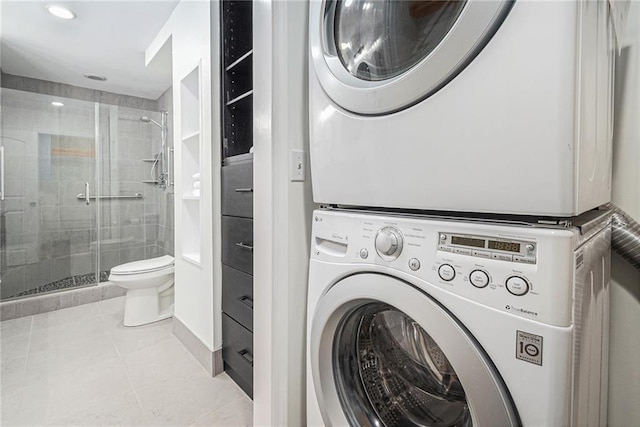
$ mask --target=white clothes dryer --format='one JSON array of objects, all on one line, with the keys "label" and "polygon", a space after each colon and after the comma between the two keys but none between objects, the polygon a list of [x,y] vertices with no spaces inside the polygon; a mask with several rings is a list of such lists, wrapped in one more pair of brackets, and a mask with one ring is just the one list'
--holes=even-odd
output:
[{"label": "white clothes dryer", "polygon": [[563,216],[574,216],[610,201],[614,40],[608,1],[486,1],[314,0],[310,6],[310,146],[314,201],[330,205]]},{"label": "white clothes dryer", "polygon": [[396,216],[350,211],[319,210],[314,213],[308,301],[307,346],[307,420],[309,426],[513,426],[606,425],[607,406],[608,326],[610,247],[609,214],[598,210],[571,226],[544,226],[413,216]]}]

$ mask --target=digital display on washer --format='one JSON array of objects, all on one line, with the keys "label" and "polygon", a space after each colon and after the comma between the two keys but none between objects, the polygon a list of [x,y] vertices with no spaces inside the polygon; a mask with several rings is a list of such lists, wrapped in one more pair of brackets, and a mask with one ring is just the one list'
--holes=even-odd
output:
[{"label": "digital display on washer", "polygon": [[488,240],[488,248],[491,249],[506,251],[515,252],[520,252],[521,243],[498,241]]},{"label": "digital display on washer", "polygon": [[485,239],[477,239],[465,237],[455,236],[451,236],[451,244],[481,248],[485,248]]}]

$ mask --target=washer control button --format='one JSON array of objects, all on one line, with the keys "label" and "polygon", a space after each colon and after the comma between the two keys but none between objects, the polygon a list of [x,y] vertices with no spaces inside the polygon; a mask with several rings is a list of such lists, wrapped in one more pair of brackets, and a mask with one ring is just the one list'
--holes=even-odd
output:
[{"label": "washer control button", "polygon": [[480,270],[474,270],[469,274],[469,279],[472,285],[478,288],[482,288],[486,287],[489,283],[489,278],[488,274],[484,271]]},{"label": "washer control button", "polygon": [[492,259],[508,261],[512,261],[513,259],[512,255],[508,254],[496,253],[492,253],[491,255]]},{"label": "washer control button", "polygon": [[453,249],[454,248],[443,245],[439,245],[438,248],[439,250],[449,252],[453,252]]},{"label": "washer control button", "polygon": [[527,244],[525,247],[528,252],[530,252],[534,250],[535,248],[536,247],[532,244]]},{"label": "washer control button", "polygon": [[515,255],[513,255],[513,261],[530,264],[535,264],[536,262],[536,258],[534,257],[530,257]]},{"label": "washer control button", "polygon": [[454,248],[454,253],[465,255],[470,255],[472,254],[470,249],[460,248]]},{"label": "washer control button", "polygon": [[448,264],[444,264],[439,267],[438,272],[439,275],[442,280],[446,281],[450,281],[454,279],[455,275],[455,271],[453,267]]},{"label": "washer control button", "polygon": [[415,258],[411,258],[408,263],[409,267],[412,271],[416,271],[420,268],[421,264],[419,260]]},{"label": "washer control button", "polygon": [[472,254],[473,256],[485,258],[490,259],[491,257],[491,252],[479,250],[472,250]]},{"label": "washer control button", "polygon": [[367,259],[368,257],[368,250],[366,248],[362,248],[359,254],[362,259]]},{"label": "washer control button", "polygon": [[529,285],[527,281],[523,278],[518,276],[510,276],[506,281],[506,287],[509,292],[514,295],[519,296],[525,295],[529,290]]}]

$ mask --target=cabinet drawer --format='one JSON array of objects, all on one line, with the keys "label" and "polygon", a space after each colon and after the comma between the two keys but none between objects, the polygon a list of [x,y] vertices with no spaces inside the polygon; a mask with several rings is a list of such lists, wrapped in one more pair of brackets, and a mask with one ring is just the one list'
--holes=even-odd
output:
[{"label": "cabinet drawer", "polygon": [[253,274],[253,221],[249,219],[225,216],[222,216],[222,263],[226,264],[237,269],[249,274]]},{"label": "cabinet drawer", "polygon": [[222,327],[223,339],[222,356],[225,363],[241,378],[242,382],[253,385],[253,334],[225,314],[222,314]]},{"label": "cabinet drawer", "polygon": [[222,306],[223,312],[230,316],[246,328],[253,332],[253,276],[247,274],[226,265],[222,265]]},{"label": "cabinet drawer", "polygon": [[253,218],[253,160],[249,159],[240,162],[227,165],[222,167],[222,172],[221,176],[222,182],[222,214],[241,217]]}]

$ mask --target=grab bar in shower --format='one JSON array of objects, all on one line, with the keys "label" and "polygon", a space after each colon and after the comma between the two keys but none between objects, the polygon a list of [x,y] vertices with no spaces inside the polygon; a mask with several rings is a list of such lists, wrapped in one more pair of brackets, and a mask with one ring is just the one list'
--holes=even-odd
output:
[{"label": "grab bar in shower", "polygon": [[[88,199],[123,199],[143,199],[143,195],[141,193],[137,193],[133,195],[117,195],[95,196],[89,196]],[[77,199],[80,200],[86,200],[87,198],[83,193],[77,195]]]}]

